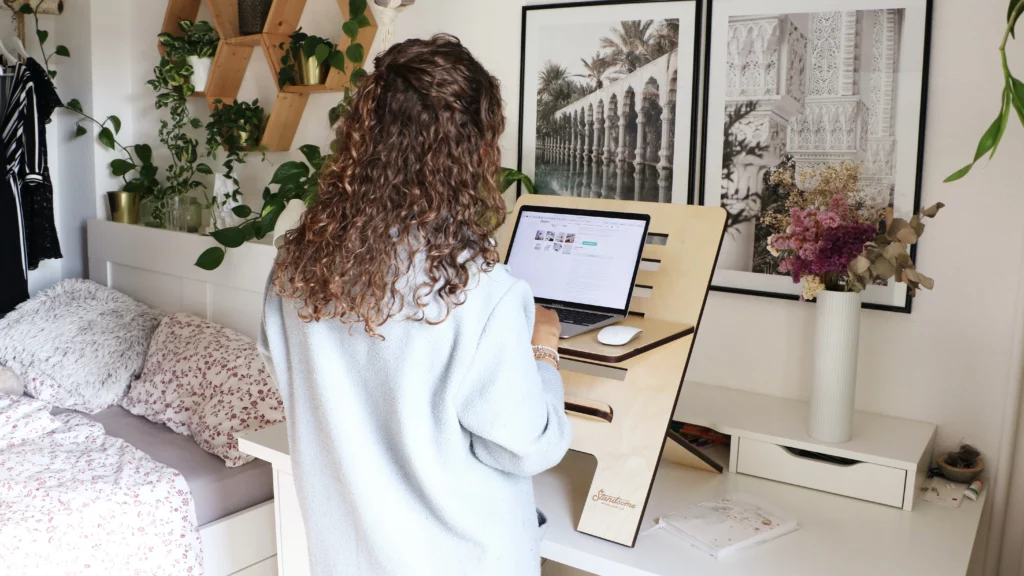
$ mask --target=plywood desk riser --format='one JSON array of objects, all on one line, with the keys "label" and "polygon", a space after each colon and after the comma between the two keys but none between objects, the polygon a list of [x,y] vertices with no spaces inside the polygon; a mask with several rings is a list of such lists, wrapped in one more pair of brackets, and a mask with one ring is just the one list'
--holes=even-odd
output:
[{"label": "plywood desk riser", "polygon": [[[665,240],[663,244],[646,243],[642,255],[646,263],[639,273],[635,284],[646,288],[634,291],[626,324],[642,327],[645,333],[624,347],[611,347],[598,344],[595,331],[562,341],[558,350],[564,358],[614,368],[616,379],[580,370],[579,362],[564,362],[562,370],[567,406],[574,429],[573,450],[595,456],[597,465],[577,529],[584,533],[630,547],[635,543],[659,463],[666,434],[692,348],[723,235],[726,213],[720,208],[524,194],[517,203],[511,222],[517,221],[521,207],[529,205],[640,213],[651,215],[649,235]],[[500,248],[507,255],[511,227]]]}]

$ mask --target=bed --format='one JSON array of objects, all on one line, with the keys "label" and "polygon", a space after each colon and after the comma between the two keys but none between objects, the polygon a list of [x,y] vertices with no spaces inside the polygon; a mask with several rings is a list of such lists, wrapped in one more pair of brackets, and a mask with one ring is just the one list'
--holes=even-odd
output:
[{"label": "bed", "polygon": [[[277,252],[269,245],[247,244],[231,251],[221,268],[210,273],[192,265],[199,254],[215,242],[197,235],[91,220],[87,230],[90,279],[124,293],[148,305],[169,312],[189,312],[232,329],[253,339],[257,337],[261,316],[263,286]],[[269,465],[258,460],[236,468],[226,468],[223,460],[202,450],[191,439],[115,406],[87,417],[104,425],[107,435],[121,438],[160,462],[182,473],[192,493],[203,547],[204,573],[208,576],[270,576],[278,573],[272,474]]]}]

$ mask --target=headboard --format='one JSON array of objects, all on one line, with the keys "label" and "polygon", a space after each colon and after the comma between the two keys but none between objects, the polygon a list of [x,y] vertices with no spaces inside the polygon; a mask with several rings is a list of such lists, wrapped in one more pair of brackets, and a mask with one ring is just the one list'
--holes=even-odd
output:
[{"label": "headboard", "polygon": [[205,249],[218,245],[210,237],[91,219],[87,224],[89,269],[90,279],[120,291],[148,305],[170,312],[188,312],[233,329],[253,339],[257,339],[262,313],[263,291],[277,252],[271,245],[248,243],[229,251],[222,265],[215,271],[205,271],[195,266],[194,262]]}]

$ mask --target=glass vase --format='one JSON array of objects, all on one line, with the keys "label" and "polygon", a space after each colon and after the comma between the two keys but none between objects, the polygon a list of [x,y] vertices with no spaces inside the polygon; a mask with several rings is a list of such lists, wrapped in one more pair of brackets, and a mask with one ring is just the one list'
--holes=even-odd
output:
[{"label": "glass vase", "polygon": [[201,203],[195,197],[190,197],[188,200],[186,221],[187,225],[187,232],[192,233],[198,233],[203,224],[203,208]]},{"label": "glass vase", "polygon": [[164,217],[165,228],[174,231],[187,232],[188,210],[188,198],[181,195],[166,198]]}]

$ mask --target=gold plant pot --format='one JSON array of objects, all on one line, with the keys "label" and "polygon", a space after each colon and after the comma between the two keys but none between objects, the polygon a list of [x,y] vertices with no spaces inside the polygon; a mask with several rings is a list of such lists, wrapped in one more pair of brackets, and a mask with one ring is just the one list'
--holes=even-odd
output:
[{"label": "gold plant pot", "polygon": [[322,63],[318,64],[315,56],[307,58],[303,58],[301,47],[292,47],[292,58],[296,65],[296,83],[299,85],[320,85],[325,84],[330,70],[330,66],[326,60]]},{"label": "gold plant pot", "polygon": [[139,220],[140,197],[138,193],[132,192],[117,191],[115,192],[107,192],[107,198],[111,221],[128,224],[137,224]]}]

